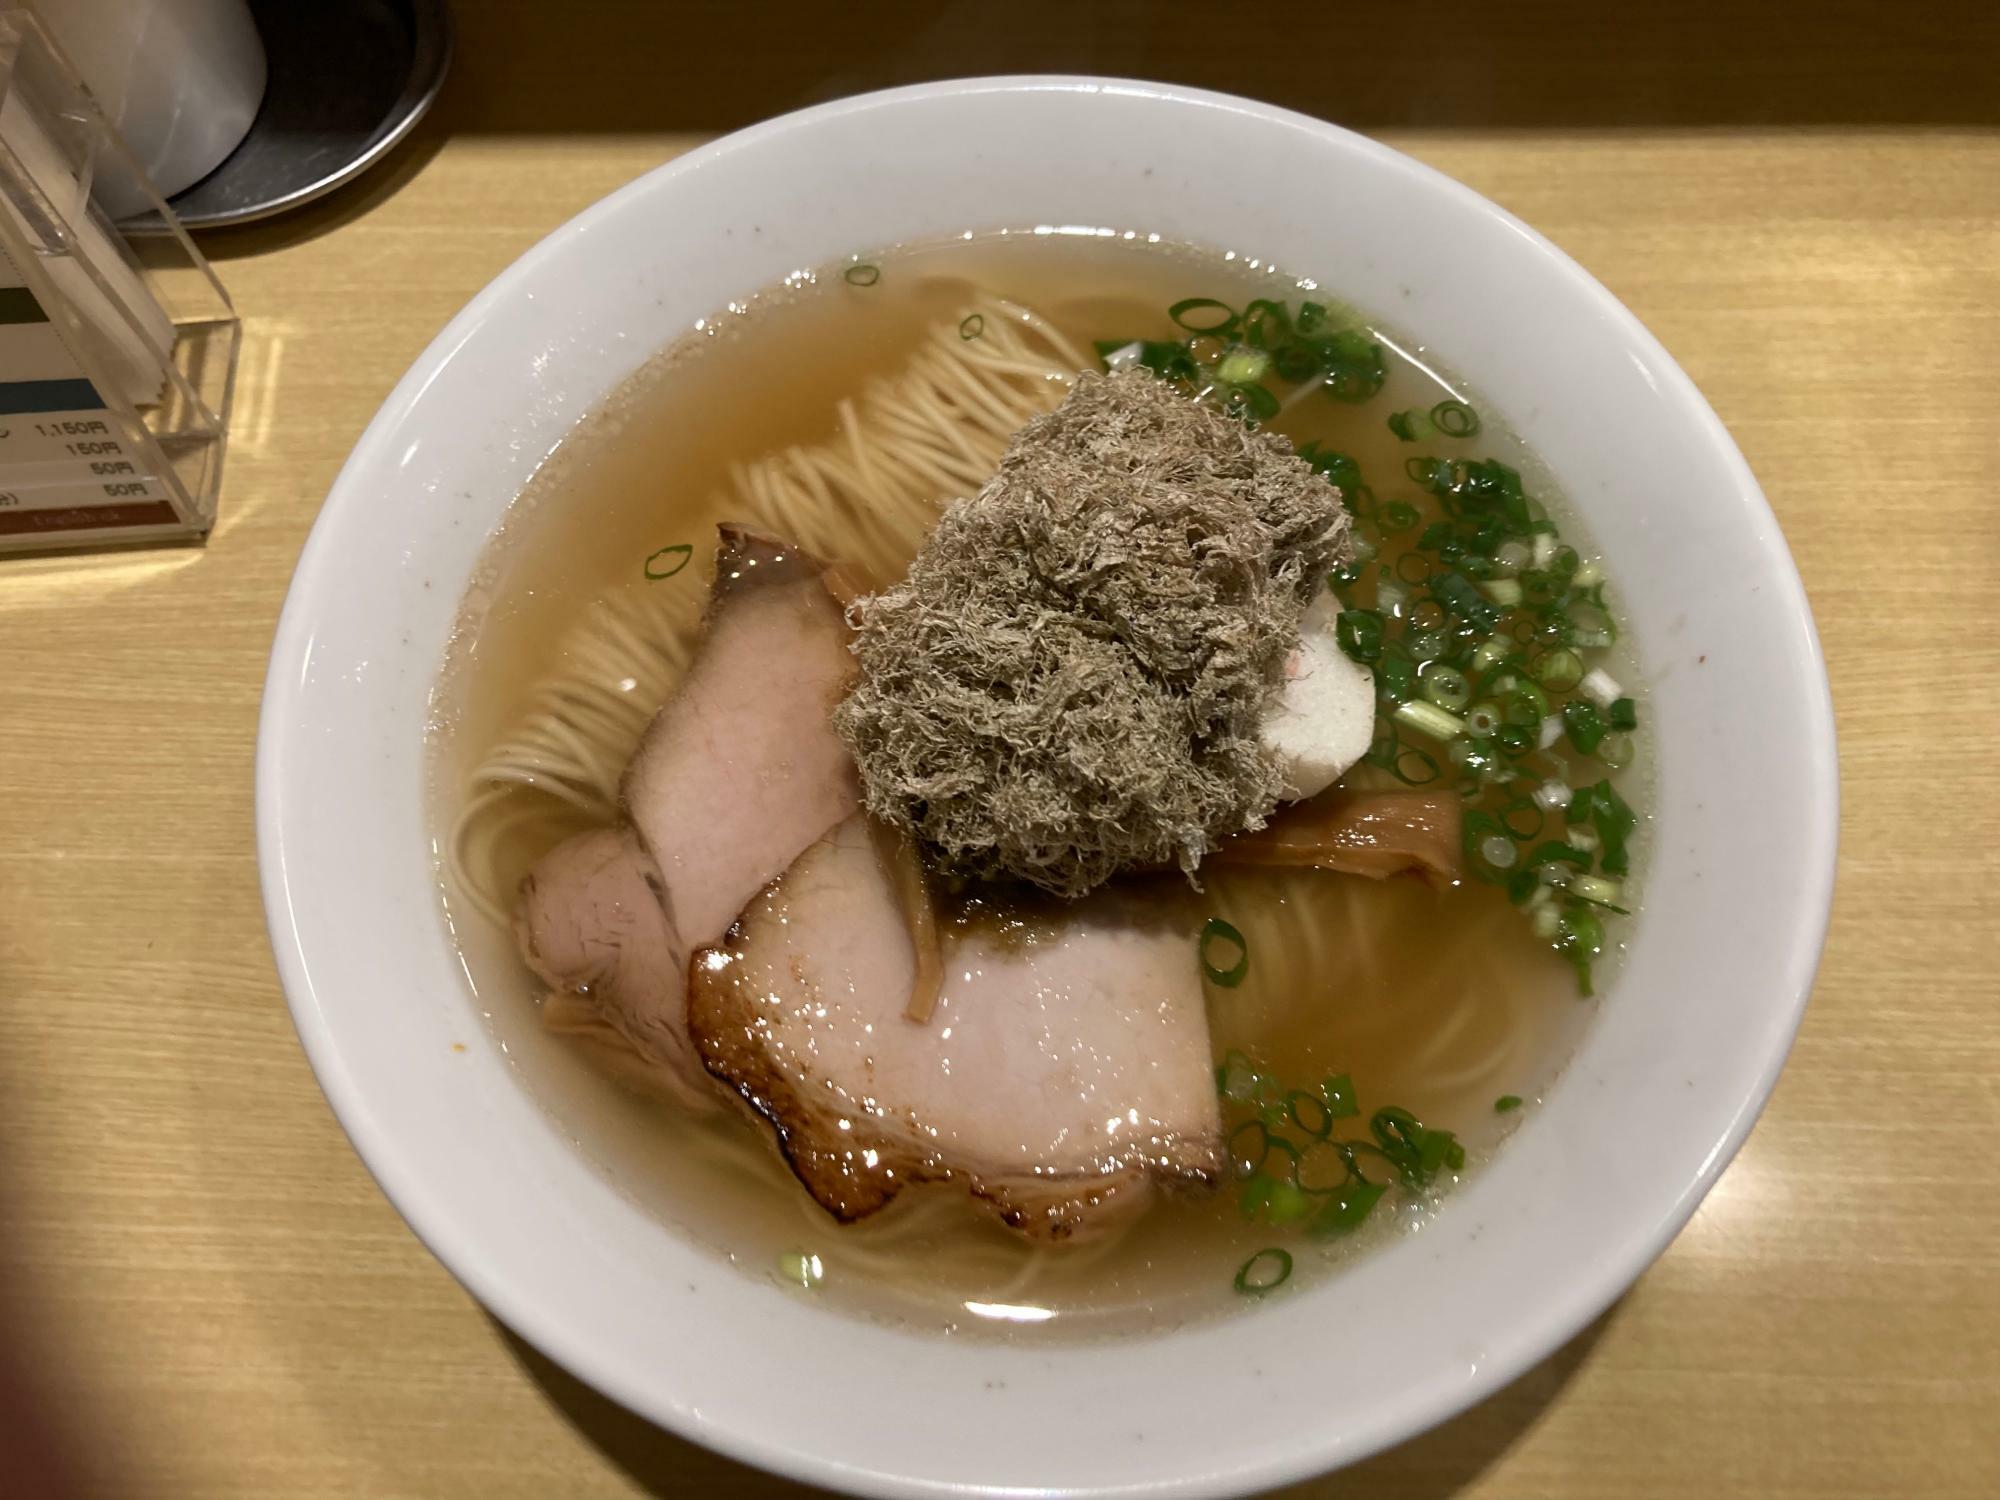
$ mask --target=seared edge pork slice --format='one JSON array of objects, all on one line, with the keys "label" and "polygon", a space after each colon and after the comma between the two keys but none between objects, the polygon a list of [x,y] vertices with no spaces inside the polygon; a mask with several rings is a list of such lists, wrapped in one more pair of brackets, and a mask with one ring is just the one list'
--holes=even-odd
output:
[{"label": "seared edge pork slice", "polygon": [[784,1153],[808,1191],[845,1222],[878,1211],[911,1181],[961,1180],[1021,1232],[1046,1240],[1069,1240],[1142,1206],[1155,1181],[1213,1182],[1222,1170],[1221,1125],[1193,939],[1179,911],[1106,891],[1027,923],[960,922],[945,927],[942,985],[927,1025],[904,1017],[916,966],[908,923],[866,817],[846,819],[751,903],[723,943],[698,953],[690,967],[689,1024],[704,1064],[773,1125]]},{"label": "seared edge pork slice", "polygon": [[1306,867],[1379,879],[1406,872],[1422,873],[1436,885],[1453,884],[1462,877],[1462,800],[1455,793],[1400,791],[1361,793],[1333,790],[1307,801],[1280,808],[1263,830],[1226,839],[1207,856],[1205,863],[1226,866]]}]

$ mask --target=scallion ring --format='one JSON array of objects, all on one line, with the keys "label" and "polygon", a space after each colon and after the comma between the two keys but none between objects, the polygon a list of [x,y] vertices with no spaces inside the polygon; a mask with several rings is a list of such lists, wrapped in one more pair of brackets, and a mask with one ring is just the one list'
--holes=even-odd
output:
[{"label": "scallion ring", "polygon": [[1422,633],[1442,629],[1450,618],[1448,611],[1436,599],[1426,598],[1412,608],[1409,618],[1411,630]]},{"label": "scallion ring", "polygon": [[1226,1152],[1232,1173],[1238,1180],[1246,1180],[1260,1171],[1269,1154],[1271,1138],[1267,1129],[1259,1120],[1248,1120],[1239,1125],[1231,1132],[1226,1143]]},{"label": "scallion ring", "polygon": [[847,267],[843,273],[844,279],[851,285],[859,287],[867,287],[875,285],[880,279],[881,274],[879,266],[869,263],[859,263]]},{"label": "scallion ring", "polygon": [[1378,516],[1378,521],[1385,535],[1392,535],[1412,529],[1418,524],[1420,516],[1415,507],[1404,501],[1393,501],[1381,507]]},{"label": "scallion ring", "polygon": [[685,568],[691,560],[692,544],[675,544],[663,548],[647,557],[643,569],[645,578],[650,581],[660,581],[673,577]]},{"label": "scallion ring", "polygon": [[1457,711],[1465,708],[1470,696],[1470,687],[1463,673],[1453,668],[1433,663],[1421,678],[1423,694],[1430,701],[1447,710]]},{"label": "scallion ring", "polygon": [[1581,680],[1583,673],[1582,661],[1576,652],[1564,647],[1546,652],[1536,659],[1530,669],[1540,686],[1552,692],[1566,692],[1576,687]]},{"label": "scallion ring", "polygon": [[1260,1296],[1274,1290],[1288,1280],[1293,1270],[1293,1259],[1288,1251],[1277,1247],[1267,1247],[1254,1253],[1235,1274],[1234,1287],[1239,1294]]},{"label": "scallion ring", "polygon": [[974,313],[964,318],[959,325],[959,335],[962,340],[969,341],[977,338],[983,333],[984,319],[982,314]]},{"label": "scallion ring", "polygon": [[1542,809],[1531,797],[1518,797],[1510,801],[1501,808],[1497,815],[1508,834],[1517,841],[1525,842],[1540,836],[1547,818]]},{"label": "scallion ring", "polygon": [[1436,759],[1417,746],[1400,746],[1389,766],[1390,773],[1406,785],[1417,786],[1427,785],[1440,779],[1441,771]]},{"label": "scallion ring", "polygon": [[1296,1128],[1315,1141],[1323,1141],[1330,1135],[1334,1122],[1332,1114],[1325,1101],[1317,1094],[1304,1090],[1293,1090],[1287,1095],[1286,1106],[1288,1119]]},{"label": "scallion ring", "polygon": [[1453,398],[1439,402],[1431,409],[1430,420],[1437,430],[1449,437],[1462,438],[1477,434],[1480,429],[1480,421],[1475,411],[1468,405]]},{"label": "scallion ring", "polygon": [[[1199,958],[1205,976],[1218,987],[1233,988],[1241,984],[1249,971],[1250,957],[1246,942],[1240,930],[1224,919],[1212,916],[1202,927],[1199,942]],[[1227,968],[1217,965],[1210,956],[1212,946],[1219,941],[1234,945],[1237,955],[1234,962]]]},{"label": "scallion ring", "polygon": [[1240,323],[1240,316],[1227,304],[1211,298],[1196,297],[1181,300],[1168,307],[1168,315],[1174,323],[1192,333],[1222,336],[1234,330]]}]

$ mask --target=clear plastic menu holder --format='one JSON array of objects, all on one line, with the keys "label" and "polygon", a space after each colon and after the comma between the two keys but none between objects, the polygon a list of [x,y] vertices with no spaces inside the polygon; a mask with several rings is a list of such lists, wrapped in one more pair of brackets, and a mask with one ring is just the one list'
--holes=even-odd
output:
[{"label": "clear plastic menu holder", "polygon": [[[241,328],[224,290],[32,12],[0,3],[0,553],[201,540],[213,526]],[[165,232],[147,243],[143,262],[93,202],[93,190],[126,202],[141,196],[162,219]]]}]

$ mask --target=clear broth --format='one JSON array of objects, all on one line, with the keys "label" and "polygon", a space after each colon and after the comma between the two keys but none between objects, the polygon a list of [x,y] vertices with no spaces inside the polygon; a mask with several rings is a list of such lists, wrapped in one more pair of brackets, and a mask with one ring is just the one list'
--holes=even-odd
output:
[{"label": "clear broth", "polygon": [[[952,315],[972,285],[1035,307],[1083,349],[1102,337],[1176,337],[1164,309],[1184,296],[1328,298],[1292,273],[1132,235],[988,234],[882,255],[876,285],[851,286],[834,270],[747,297],[664,352],[568,435],[517,501],[490,546],[437,697],[434,769],[438,823],[448,827],[483,749],[518,716],[538,679],[562,665],[561,636],[586,604],[634,589],[707,586],[697,567],[666,583],[645,583],[637,560],[680,541],[706,554],[732,463],[835,433],[835,402],[899,366],[927,327]],[[1331,1243],[1296,1242],[1240,1216],[1232,1190],[1167,1198],[1113,1245],[1041,1256],[1031,1270],[1007,1233],[970,1205],[890,1250],[855,1242],[790,1182],[745,1181],[717,1132],[765,1132],[760,1123],[691,1124],[657,1098],[625,1088],[537,1022],[535,987],[503,933],[445,894],[447,913],[492,1034],[542,1105],[606,1177],[654,1215],[750,1273],[778,1280],[780,1258],[794,1251],[820,1256],[825,1278],[814,1294],[868,1315],[961,1333],[1034,1325],[1038,1336],[1091,1334],[1198,1318],[1231,1305],[1234,1269],[1262,1245],[1285,1242],[1296,1258],[1295,1284],[1426,1220],[1435,1200],[1387,1202],[1361,1234]],[[1568,1054],[1586,1015],[1570,973],[1493,887],[1469,883],[1440,893],[1415,880],[1240,875],[1209,881],[1210,907],[1251,935],[1253,966],[1242,986],[1209,994],[1216,1056],[1236,1047],[1304,1084],[1338,1072],[1353,1076],[1363,1113],[1392,1102],[1461,1135],[1472,1172],[1520,1115],[1496,1115],[1497,1095],[1538,1096]],[[1298,441],[1317,439],[1355,457],[1368,477],[1400,475],[1407,449],[1385,427],[1385,414],[1454,396],[1475,401],[1487,421],[1477,447],[1522,469],[1545,499],[1553,488],[1487,405],[1440,378],[1424,347],[1378,331],[1390,351],[1389,379],[1379,396],[1359,407],[1308,399],[1270,425]],[[1327,936],[1307,974],[1257,951],[1257,935],[1291,902]],[[1583,549],[1570,517],[1558,512],[1566,540]],[[523,870],[540,848],[513,851]]]}]

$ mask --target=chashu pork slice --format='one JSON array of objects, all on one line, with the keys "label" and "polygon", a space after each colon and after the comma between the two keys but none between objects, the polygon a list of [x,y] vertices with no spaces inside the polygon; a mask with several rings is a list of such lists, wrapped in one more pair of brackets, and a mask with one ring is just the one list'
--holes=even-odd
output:
[{"label": "chashu pork slice", "polygon": [[855,676],[848,625],[819,560],[788,543],[724,524],[712,599],[700,644],[684,681],[647,730],[621,784],[621,802],[660,875],[663,903],[684,955],[717,941],[756,892],[787,869],[804,848],[859,807],[859,784],[850,756],[831,725],[831,713]]},{"label": "chashu pork slice", "polygon": [[773,1125],[785,1155],[812,1196],[844,1222],[875,1212],[910,1182],[961,1179],[1016,1228],[1036,1239],[1069,1240],[1143,1204],[1157,1181],[1217,1181],[1223,1160],[1220,1117],[1194,940],[1175,910],[1100,891],[1040,924],[954,923],[945,929],[942,986],[928,1024],[905,1018],[915,961],[908,925],[866,817],[845,820],[751,902],[724,942],[695,956],[689,980],[689,1026],[704,1063]]},{"label": "chashu pork slice", "polygon": [[724,525],[711,604],[688,676],[649,727],[623,779],[624,826],[577,835],[543,856],[524,881],[515,926],[525,962],[552,988],[542,1013],[550,1028],[621,1046],[688,1104],[716,1093],[694,1053],[686,1028],[686,972],[694,950],[719,940],[741,908],[821,834],[856,810],[859,791],[848,755],[830,726],[830,710],[852,676],[848,628],[823,563],[789,544]]},{"label": "chashu pork slice", "polygon": [[665,915],[658,872],[630,826],[589,831],[565,841],[540,860],[524,880],[515,924],[517,945],[529,968],[551,987],[541,1012],[548,1029],[600,1043],[641,1063],[638,1076],[663,1087],[693,1107],[712,1103],[714,1095],[686,1030],[685,952]]}]

